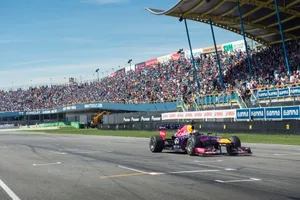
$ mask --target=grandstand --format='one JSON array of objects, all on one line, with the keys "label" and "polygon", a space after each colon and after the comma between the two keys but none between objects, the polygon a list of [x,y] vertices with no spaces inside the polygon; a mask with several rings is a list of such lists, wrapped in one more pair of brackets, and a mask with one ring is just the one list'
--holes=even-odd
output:
[{"label": "grandstand", "polygon": [[[287,0],[287,5],[279,4],[279,11],[285,13],[282,19],[286,40],[283,51],[280,39],[280,30],[276,26],[276,12],[274,7],[270,6],[271,1],[241,1],[241,10],[245,11],[244,17],[245,31],[238,27],[240,22],[235,1],[212,1],[207,3],[201,0],[186,1],[182,0],[167,12],[156,9],[147,9],[152,13],[159,15],[168,15],[174,17],[189,19],[205,23],[209,23],[246,36],[251,39],[242,40],[210,47],[186,50],[138,63],[118,70],[99,80],[93,80],[85,83],[71,82],[69,84],[33,87],[8,91],[0,91],[0,119],[2,123],[20,123],[33,124],[43,122],[68,121],[76,121],[87,122],[92,120],[92,116],[104,110],[120,113],[136,112],[149,113],[149,117],[158,118],[162,112],[181,111],[185,112],[192,111],[230,109],[243,109],[276,106],[299,105],[300,85],[300,55],[299,26],[295,25],[294,20],[299,20],[298,11],[292,10],[293,2]],[[107,119],[110,123],[120,123],[124,117],[114,121]],[[269,10],[268,18],[260,10]],[[266,27],[264,20],[273,27]],[[177,11],[183,10],[183,14]]]}]

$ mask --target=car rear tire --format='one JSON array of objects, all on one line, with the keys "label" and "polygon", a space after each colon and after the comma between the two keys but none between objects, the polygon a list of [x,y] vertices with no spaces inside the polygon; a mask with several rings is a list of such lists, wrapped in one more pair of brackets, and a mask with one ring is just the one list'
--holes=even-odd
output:
[{"label": "car rear tire", "polygon": [[236,136],[233,136],[228,139],[233,143],[231,145],[226,147],[227,151],[228,154],[232,156],[235,156],[239,154],[237,152],[233,152],[233,149],[239,148],[241,147],[241,143],[240,139]]},{"label": "car rear tire", "polygon": [[162,151],[164,147],[164,142],[161,136],[159,135],[156,135],[152,136],[149,143],[149,147],[151,151],[152,152],[156,153],[157,152],[162,152]]}]

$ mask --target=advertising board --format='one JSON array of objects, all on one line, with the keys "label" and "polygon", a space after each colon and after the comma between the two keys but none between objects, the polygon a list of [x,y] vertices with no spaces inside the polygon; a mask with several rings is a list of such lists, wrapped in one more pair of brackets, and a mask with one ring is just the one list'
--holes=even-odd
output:
[{"label": "advertising board", "polygon": [[234,109],[230,110],[220,110],[204,111],[186,112],[179,112],[163,113],[162,116],[162,120],[184,119],[205,119],[224,118],[235,118],[236,116],[236,110]]},{"label": "advertising board", "polygon": [[269,120],[273,120],[292,119],[300,119],[300,106],[286,106],[284,107],[272,107],[260,108],[240,109],[236,110],[236,119],[239,120],[250,120],[252,115],[253,119],[258,119],[262,120],[264,119]]},{"label": "advertising board", "polygon": [[258,99],[266,99],[279,97],[283,97],[296,96],[300,95],[300,87],[292,87],[290,88],[273,89],[267,90],[259,90],[254,92],[255,97]]}]

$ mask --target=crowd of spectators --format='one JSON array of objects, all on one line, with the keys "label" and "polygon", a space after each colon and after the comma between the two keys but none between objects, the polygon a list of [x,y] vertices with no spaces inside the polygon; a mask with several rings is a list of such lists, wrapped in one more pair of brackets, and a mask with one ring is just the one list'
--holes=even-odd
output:
[{"label": "crowd of spectators", "polygon": [[189,59],[169,60],[168,62],[156,64],[136,72],[131,71],[125,74],[112,77],[107,77],[100,80],[83,83],[77,83],[35,87],[8,91],[0,91],[0,110],[5,111],[20,111],[56,108],[81,103],[102,101],[107,102],[120,102],[129,104],[140,103],[175,101],[180,95],[188,103],[193,102],[193,97],[211,94],[221,94],[226,92],[237,91],[241,93],[263,87],[281,87],[286,85],[300,83],[300,45],[299,40],[287,42],[291,74],[287,75],[287,69],[282,48],[280,44],[265,48],[257,51],[250,49],[253,76],[250,77],[246,53],[241,51],[226,52],[219,54],[224,84],[221,84],[219,70],[215,54],[204,55],[200,58],[196,58],[198,83],[195,79],[193,66]]}]

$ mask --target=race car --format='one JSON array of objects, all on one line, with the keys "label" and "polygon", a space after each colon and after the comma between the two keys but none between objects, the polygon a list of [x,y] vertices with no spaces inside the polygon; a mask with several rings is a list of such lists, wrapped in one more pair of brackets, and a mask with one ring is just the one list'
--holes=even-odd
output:
[{"label": "race car", "polygon": [[229,155],[237,155],[242,154],[246,155],[250,155],[253,153],[249,147],[242,147],[240,139],[236,135],[229,138],[224,138],[217,136],[213,136],[212,133],[207,133],[206,135],[202,134],[197,130],[195,130],[193,125],[185,125],[177,131],[171,138],[166,138],[166,129],[159,129],[159,135],[153,135],[150,140],[149,145],[150,151],[154,153],[157,152],[161,152],[164,150],[170,150],[180,152],[184,152],[191,156],[200,155],[207,155],[222,154],[222,146],[226,147],[227,153]]}]

